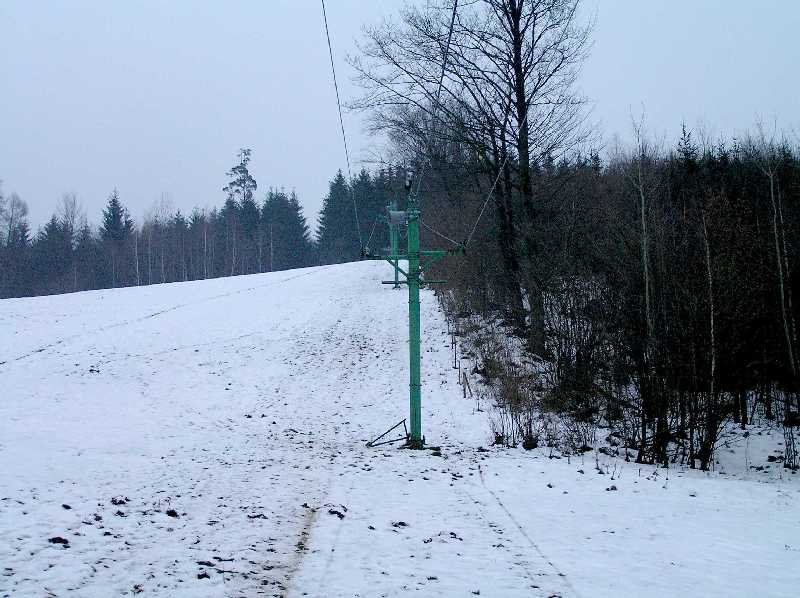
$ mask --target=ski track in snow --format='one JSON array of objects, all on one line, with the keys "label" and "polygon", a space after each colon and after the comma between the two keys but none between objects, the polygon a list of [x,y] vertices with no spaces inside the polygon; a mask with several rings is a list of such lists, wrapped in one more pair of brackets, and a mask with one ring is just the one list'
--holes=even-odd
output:
[{"label": "ski track in snow", "polygon": [[68,342],[90,334],[97,334],[160,316],[182,308],[193,306],[209,301],[227,298],[238,294],[255,291],[264,288],[314,274],[314,272],[303,272],[283,279],[259,285],[211,296],[191,303],[182,303],[163,308],[131,320],[125,320],[86,332],[70,336],[31,350],[26,353],[0,361],[0,366],[26,359]]},{"label": "ski track in snow", "polygon": [[[486,415],[462,397],[452,367],[449,338],[432,294],[423,292],[423,426],[429,444],[440,446],[442,452],[401,450],[396,446],[366,448],[365,443],[407,415],[407,294],[379,284],[388,266],[371,262],[197,282],[0,302],[0,584],[0,596],[317,596],[584,596],[789,596],[800,583],[800,496],[795,480],[777,476],[733,480],[699,473],[648,469],[608,457],[602,467],[619,467],[613,480],[589,458],[549,459],[547,452],[479,448],[490,440]],[[68,540],[67,547],[47,541],[58,536]]]}]

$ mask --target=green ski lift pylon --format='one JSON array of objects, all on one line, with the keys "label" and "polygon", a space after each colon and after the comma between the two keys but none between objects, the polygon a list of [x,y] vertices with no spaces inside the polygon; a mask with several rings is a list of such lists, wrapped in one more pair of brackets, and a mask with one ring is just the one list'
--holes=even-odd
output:
[{"label": "green ski lift pylon", "polygon": [[[395,234],[390,256],[378,256],[366,255],[370,259],[386,259],[395,269],[395,281],[384,281],[384,284],[407,284],[409,293],[409,317],[408,321],[409,339],[409,383],[410,431],[407,443],[408,448],[420,449],[424,447],[424,439],[421,422],[421,392],[420,285],[439,283],[444,281],[427,281],[422,278],[423,272],[442,257],[464,253],[463,245],[453,250],[420,250],[420,212],[418,208],[416,195],[412,191],[412,173],[408,173],[405,183],[405,188],[407,195],[407,207],[405,211],[389,210],[390,235],[393,226]],[[399,253],[398,246],[399,226],[404,223],[407,227],[407,249],[405,254]],[[408,271],[404,272],[399,265],[399,260],[408,260]],[[404,281],[397,280],[400,273],[406,277]]]}]

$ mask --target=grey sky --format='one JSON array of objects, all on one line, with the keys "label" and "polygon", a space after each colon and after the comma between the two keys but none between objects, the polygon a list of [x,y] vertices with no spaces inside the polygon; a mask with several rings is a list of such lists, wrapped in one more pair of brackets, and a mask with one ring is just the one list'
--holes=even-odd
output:
[{"label": "grey sky", "polygon": [[[180,210],[222,204],[226,170],[232,166],[239,146],[253,148],[252,170],[262,192],[270,186],[295,188],[313,227],[329,178],[344,164],[319,0],[183,1],[2,0],[0,8],[0,172],[5,192],[17,191],[30,205],[32,223],[37,227],[49,217],[63,191],[75,191],[95,224],[110,191],[116,186],[136,220],[166,191]],[[587,0],[587,12],[598,11],[593,52],[583,71],[582,88],[594,103],[593,118],[601,123],[606,140],[616,133],[629,136],[631,112],[640,114],[644,105],[650,130],[672,140],[684,120],[692,127],[700,122],[715,133],[732,133],[752,126],[758,113],[787,127],[800,125],[800,82],[796,75],[800,59],[800,3],[792,1],[712,0]],[[328,14],[340,82],[346,98],[354,93],[345,59],[363,23],[373,23],[402,6],[402,0],[328,0]],[[344,115],[355,160],[366,157],[367,140],[356,117]]]},{"label": "grey sky", "polygon": [[630,137],[632,115],[638,118],[644,109],[648,130],[671,141],[679,135],[682,121],[695,130],[701,126],[710,134],[730,136],[753,128],[758,118],[788,129],[800,126],[800,81],[795,74],[800,66],[800,44],[796,38],[800,29],[800,3],[795,0],[587,0],[585,7],[597,15],[593,52],[584,69],[582,88],[595,105],[593,115],[601,124],[606,140],[619,133],[623,140]]}]

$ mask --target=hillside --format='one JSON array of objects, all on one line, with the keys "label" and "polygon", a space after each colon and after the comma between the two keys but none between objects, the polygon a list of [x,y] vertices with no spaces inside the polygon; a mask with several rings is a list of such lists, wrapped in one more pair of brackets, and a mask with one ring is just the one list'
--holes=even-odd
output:
[{"label": "hillside", "polygon": [[431,292],[423,293],[423,428],[429,444],[442,450],[408,451],[395,446],[367,448],[364,443],[407,415],[407,295],[380,284],[390,269],[383,263],[365,262],[232,278],[1,301],[0,315],[0,596],[363,596],[715,596],[795,596],[800,583],[800,486],[794,476],[752,470],[745,460],[758,464],[783,438],[765,429],[731,436],[719,470],[710,474],[641,466],[595,452],[570,458],[544,450],[490,448],[489,416],[460,395],[444,319]]}]

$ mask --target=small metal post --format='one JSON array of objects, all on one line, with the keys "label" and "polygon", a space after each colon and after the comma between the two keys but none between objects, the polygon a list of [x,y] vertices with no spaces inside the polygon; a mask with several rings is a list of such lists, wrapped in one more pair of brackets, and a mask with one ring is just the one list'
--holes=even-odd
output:
[{"label": "small metal post", "polygon": [[[390,247],[391,255],[397,256],[399,252],[399,233],[398,226],[389,221]],[[394,258],[394,289],[400,289],[399,280],[399,258]],[[395,211],[397,210],[397,204],[396,200],[392,200],[390,207],[390,210]]]}]

